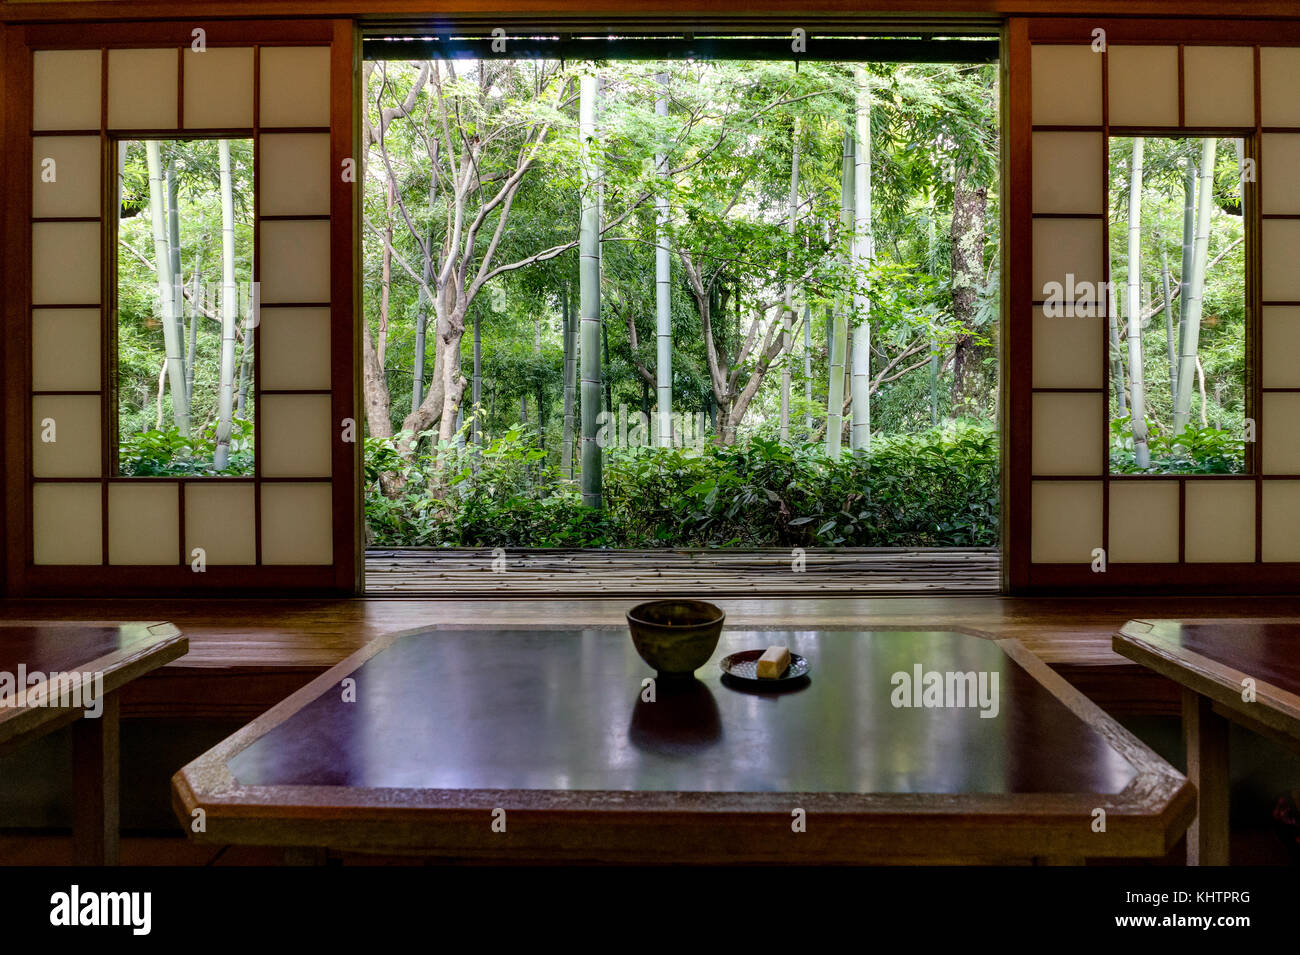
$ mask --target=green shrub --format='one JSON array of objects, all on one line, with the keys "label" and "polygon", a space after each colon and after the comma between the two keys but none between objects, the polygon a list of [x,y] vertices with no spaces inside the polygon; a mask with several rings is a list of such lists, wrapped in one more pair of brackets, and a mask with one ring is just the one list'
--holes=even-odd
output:
[{"label": "green shrub", "polygon": [[[732,447],[606,449],[602,511],[583,507],[578,489],[549,464],[531,432],[516,427],[488,445],[474,468],[472,452],[445,446],[404,462],[389,439],[366,440],[367,515],[374,545],[558,547],[877,547],[996,546],[999,526],[999,461],[997,435],[989,426],[964,422],[911,436],[876,437],[869,454],[846,452],[838,462],[827,457],[821,444],[784,445],[757,436]],[[403,489],[394,497],[381,488],[382,474],[394,474]],[[439,486],[434,457],[442,454],[447,473]]]},{"label": "green shrub", "polygon": [[234,417],[232,424],[230,454],[225,469],[214,469],[213,463],[216,441],[216,423],[211,423],[186,439],[175,426],[145,430],[124,436],[119,444],[118,457],[119,473],[125,476],[241,476],[254,474],[253,442],[254,428],[251,421]]},{"label": "green shrub", "polygon": [[1146,473],[1223,474],[1243,472],[1245,467],[1244,440],[1239,434],[1211,427],[1197,428],[1189,426],[1176,438],[1148,421],[1148,445],[1150,453],[1150,466],[1140,469],[1136,463],[1131,430],[1131,416],[1112,418],[1110,460],[1112,473]]}]

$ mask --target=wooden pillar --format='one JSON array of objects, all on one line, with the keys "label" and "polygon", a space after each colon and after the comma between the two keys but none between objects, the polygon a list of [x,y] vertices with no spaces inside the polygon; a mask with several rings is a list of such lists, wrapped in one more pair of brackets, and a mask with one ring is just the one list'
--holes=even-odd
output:
[{"label": "wooden pillar", "polygon": [[73,723],[74,835],[74,862],[79,865],[117,865],[119,858],[119,807],[120,763],[119,730],[119,692],[105,694],[102,714],[97,718],[82,717]]},{"label": "wooden pillar", "polygon": [[1213,711],[1211,700],[1189,689],[1184,689],[1182,707],[1184,736],[1187,758],[1187,776],[1196,788],[1198,796],[1198,814],[1186,837],[1188,865],[1227,865],[1229,861],[1229,789],[1228,720]]}]

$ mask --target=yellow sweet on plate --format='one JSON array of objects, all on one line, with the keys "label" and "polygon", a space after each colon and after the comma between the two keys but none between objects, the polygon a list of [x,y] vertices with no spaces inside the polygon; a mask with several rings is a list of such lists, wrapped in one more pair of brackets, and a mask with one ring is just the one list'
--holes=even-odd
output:
[{"label": "yellow sweet on plate", "polygon": [[780,677],[788,667],[790,662],[790,653],[787,647],[779,646],[769,646],[757,661],[756,672],[757,677],[761,679],[775,679]]}]

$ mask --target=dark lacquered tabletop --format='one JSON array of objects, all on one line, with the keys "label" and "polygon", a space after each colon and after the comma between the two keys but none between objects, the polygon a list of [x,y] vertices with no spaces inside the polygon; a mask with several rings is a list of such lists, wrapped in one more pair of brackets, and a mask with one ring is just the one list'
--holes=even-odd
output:
[{"label": "dark lacquered tabletop", "polygon": [[[1118,793],[1138,772],[1122,755],[991,640],[965,633],[904,631],[724,632],[716,653],[691,682],[657,682],[654,703],[643,700],[643,679],[654,676],[622,630],[520,631],[429,631],[403,636],[352,671],[356,702],[344,701],[349,688],[337,682],[228,761],[229,772],[244,786],[298,785],[472,789],[879,793]],[[783,693],[752,693],[722,678],[716,661],[730,652],[783,643],[810,661],[807,683]],[[989,706],[895,707],[892,702],[902,672],[912,678],[929,673],[984,673],[986,689],[997,674],[997,714]]]},{"label": "dark lacquered tabletop", "polygon": [[77,670],[96,660],[156,640],[147,629],[138,624],[87,625],[52,625],[0,625],[0,672],[15,673],[20,664],[29,672],[39,671],[45,673]]},{"label": "dark lacquered tabletop", "polygon": [[1163,620],[1140,622],[1153,625],[1146,632],[1120,635],[1165,647],[1176,657],[1194,654],[1271,684],[1290,693],[1300,695],[1300,625],[1282,622],[1228,621],[1188,621]]}]

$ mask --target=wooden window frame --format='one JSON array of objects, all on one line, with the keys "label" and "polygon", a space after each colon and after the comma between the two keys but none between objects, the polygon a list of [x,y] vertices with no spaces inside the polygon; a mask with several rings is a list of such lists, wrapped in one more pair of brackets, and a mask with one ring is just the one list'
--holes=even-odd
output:
[{"label": "wooden window frame", "polygon": [[[40,478],[39,483],[101,484],[102,561],[91,565],[35,565],[33,558],[33,488],[31,434],[31,281],[8,283],[4,305],[8,333],[2,342],[5,373],[5,524],[4,577],[7,596],[134,596],[190,594],[350,595],[359,592],[363,559],[360,497],[361,442],[331,442],[331,476],[320,478],[280,478],[261,475],[260,410],[255,419],[255,472],[253,476],[185,477],[126,477],[115,474],[110,440],[116,430],[114,301],[115,295],[115,217],[109,203],[117,171],[108,158],[114,143],[122,139],[189,139],[228,135],[254,139],[254,280],[260,277],[260,181],[258,136],[273,129],[260,127],[260,48],[311,45],[330,48],[330,119],[328,127],[291,127],[283,131],[330,134],[330,169],[339,171],[355,154],[358,140],[356,76],[361,45],[352,20],[253,21],[236,22],[208,25],[207,46],[254,49],[253,126],[229,130],[184,128],[184,55],[178,51],[177,128],[158,131],[107,128],[107,52],[112,49],[190,49],[194,22],[87,23],[5,26],[1,53],[6,81],[3,122],[6,152],[5,269],[12,276],[31,276],[31,138],[35,135],[94,135],[94,130],[33,130],[33,55],[36,50],[101,50],[101,296],[91,307],[101,311],[101,470],[98,478]],[[359,185],[331,172],[330,215],[272,218],[330,219],[330,301],[311,304],[330,308],[331,422],[359,421],[360,382],[357,268],[359,261]],[[176,564],[140,566],[108,564],[108,487],[115,483],[151,483],[177,485],[181,520]],[[185,486],[216,483],[250,484],[254,487],[255,564],[210,566],[200,574],[191,569],[184,551]],[[321,565],[267,565],[261,563],[261,488],[268,483],[331,484],[332,561]],[[261,349],[254,344],[254,401],[261,405]]]},{"label": "wooden window frame", "polygon": [[[1247,444],[1247,472],[1239,475],[1111,475],[1109,467],[1109,341],[1102,349],[1103,376],[1100,391],[1103,397],[1102,468],[1097,475],[1066,477],[1035,475],[1032,471],[1032,395],[1053,389],[1034,389],[1032,372],[1033,308],[1037,301],[1030,268],[1023,268],[1006,280],[1008,305],[1004,341],[1008,427],[1004,465],[1004,591],[1013,594],[1178,594],[1193,589],[1222,594],[1292,593],[1300,579],[1300,562],[1262,562],[1263,487],[1266,480],[1296,480],[1294,475],[1265,475],[1260,465],[1258,444]],[[1032,133],[1073,130],[1094,132],[1103,137],[1103,278],[1109,281],[1109,148],[1111,135],[1243,137],[1247,156],[1258,160],[1264,132],[1300,132],[1300,127],[1266,128],[1261,123],[1260,49],[1271,47],[1300,47],[1300,23],[1289,21],[1142,19],[1014,19],[1008,23],[1007,63],[1009,72],[1005,172],[1012,173],[1003,239],[1011,261],[1032,261]],[[1109,485],[1129,481],[1177,481],[1179,488],[1179,561],[1174,563],[1108,564],[1104,573],[1095,573],[1089,564],[1032,563],[1030,551],[1032,484],[1052,480],[1086,481],[1102,486],[1101,547],[1109,552]],[[1065,127],[1033,124],[1031,110],[1031,50],[1034,45],[1090,46],[1095,29],[1104,29],[1107,51],[1101,52],[1102,124]],[[1108,112],[1108,48],[1121,45],[1176,46],[1179,51],[1179,126],[1111,127]],[[1189,127],[1184,125],[1183,52],[1187,46],[1248,47],[1254,50],[1254,124],[1241,127]],[[1186,487],[1190,482],[1247,481],[1254,483],[1255,557],[1250,562],[1189,563],[1182,559],[1186,528]],[[1260,325],[1263,305],[1286,304],[1262,301],[1262,221],[1260,191],[1264,169],[1245,195],[1247,341],[1245,359],[1247,417],[1254,417],[1262,434],[1261,346]]]}]

